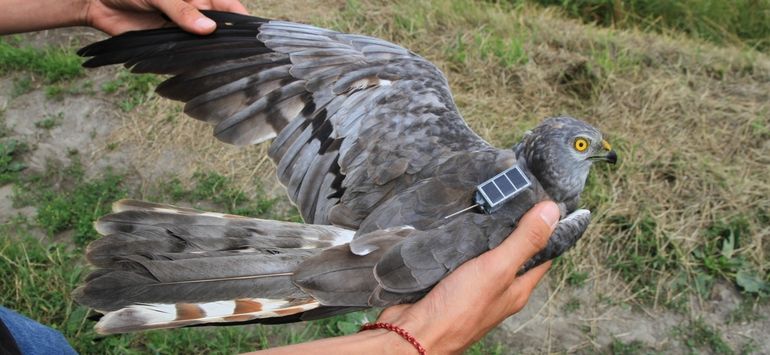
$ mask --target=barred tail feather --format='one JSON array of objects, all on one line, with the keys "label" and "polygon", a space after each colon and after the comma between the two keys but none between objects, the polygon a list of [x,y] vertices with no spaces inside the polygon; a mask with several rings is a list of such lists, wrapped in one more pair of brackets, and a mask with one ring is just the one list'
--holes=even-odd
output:
[{"label": "barred tail feather", "polygon": [[88,245],[86,256],[90,263],[99,268],[86,278],[86,283],[72,293],[76,301],[105,314],[96,326],[97,331],[104,334],[199,325],[249,322],[264,323],[281,323],[311,319],[315,316],[352,311],[351,307],[326,307],[295,285],[292,279],[298,265],[329,247],[349,243],[355,231],[334,227],[265,220],[132,200],[122,200],[113,204],[114,213],[103,217],[95,225],[97,231],[106,236]]},{"label": "barred tail feather", "polygon": [[106,313],[94,327],[99,334],[112,334],[154,329],[172,328],[205,324],[231,323],[235,322],[239,323],[268,318],[281,318],[303,313],[318,308],[321,304],[312,298],[291,300],[287,299],[274,299],[252,298],[200,303],[152,304],[135,304],[116,311]]}]

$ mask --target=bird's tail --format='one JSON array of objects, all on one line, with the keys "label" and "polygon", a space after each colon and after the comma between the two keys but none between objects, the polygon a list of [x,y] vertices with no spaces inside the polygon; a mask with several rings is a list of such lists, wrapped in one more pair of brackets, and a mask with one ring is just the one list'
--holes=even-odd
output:
[{"label": "bird's tail", "polygon": [[264,220],[122,199],[113,206],[113,213],[97,220],[95,228],[104,237],[91,243],[86,250],[87,261],[99,268],[86,277],[86,284],[73,291],[76,300],[105,314],[96,326],[97,332],[105,334],[206,324],[254,322],[263,323],[282,323],[322,317],[340,311],[321,306],[318,301],[295,286],[291,279],[296,265],[325,248],[346,243],[352,239],[354,231],[333,227]]}]

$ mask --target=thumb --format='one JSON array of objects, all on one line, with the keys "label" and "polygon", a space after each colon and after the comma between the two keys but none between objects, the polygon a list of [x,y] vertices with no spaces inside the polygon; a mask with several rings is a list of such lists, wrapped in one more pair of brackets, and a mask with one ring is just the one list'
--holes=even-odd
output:
[{"label": "thumb", "polygon": [[156,0],[151,2],[164,13],[175,23],[184,30],[195,34],[204,35],[212,33],[216,28],[216,23],[212,20],[204,16],[196,7],[181,0]]},{"label": "thumb", "polygon": [[546,246],[560,216],[559,206],[550,201],[545,201],[534,206],[521,218],[515,230],[499,246],[484,254],[480,257],[487,259],[484,265],[487,265],[508,281],[512,281],[520,268],[524,263]]}]

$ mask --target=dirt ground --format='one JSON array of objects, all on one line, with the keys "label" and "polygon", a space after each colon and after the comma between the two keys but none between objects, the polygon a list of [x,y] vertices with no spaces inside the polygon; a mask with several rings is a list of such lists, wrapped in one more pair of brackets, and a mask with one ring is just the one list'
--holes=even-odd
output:
[{"label": "dirt ground", "polygon": [[[693,300],[684,313],[658,308],[642,308],[619,300],[607,301],[602,295],[617,293],[607,287],[607,282],[595,283],[598,275],[588,279],[582,287],[573,287],[550,279],[540,284],[524,311],[507,320],[494,334],[494,338],[510,346],[513,352],[527,353],[580,352],[610,351],[614,341],[625,343],[640,342],[640,352],[680,353],[689,351],[677,332],[692,326],[689,320],[699,318],[719,331],[733,349],[747,349],[759,354],[770,354],[770,307],[761,305],[751,311],[761,317],[753,321],[730,321],[741,305],[741,298],[734,285],[719,281],[708,300]],[[273,167],[263,157],[264,147],[251,147],[239,150],[224,145],[215,152],[208,151],[214,158],[195,155],[198,148],[182,149],[162,137],[173,133],[164,131],[150,143],[157,145],[156,155],[146,156],[147,147],[137,147],[127,133],[136,128],[132,120],[143,119],[135,113],[124,113],[114,107],[118,98],[98,92],[92,95],[67,95],[60,101],[47,99],[41,87],[17,97],[11,95],[15,73],[0,77],[0,106],[11,135],[29,143],[32,150],[25,156],[25,162],[31,170],[43,171],[50,160],[68,164],[70,151],[77,150],[89,174],[98,175],[108,167],[128,173],[130,183],[140,185],[158,178],[190,173],[192,167],[205,168],[211,159],[227,159],[235,164],[250,166],[253,174]],[[75,37],[87,40],[100,36],[89,31],[77,30],[47,31],[32,37],[39,44],[54,43],[61,38]],[[0,224],[17,213],[34,217],[35,211],[29,207],[17,210],[11,205],[11,186],[0,187]],[[210,136],[210,128],[181,117],[178,124],[199,125],[199,137],[187,137],[208,146],[221,144]],[[86,78],[97,88],[114,77],[115,68],[88,71]],[[49,130],[41,130],[33,124],[47,116],[60,114],[62,123]],[[280,186],[273,180],[269,191],[280,195]],[[580,301],[576,307],[571,307],[575,299]],[[117,149],[107,148],[117,143]],[[135,132],[137,136],[147,132]]]}]

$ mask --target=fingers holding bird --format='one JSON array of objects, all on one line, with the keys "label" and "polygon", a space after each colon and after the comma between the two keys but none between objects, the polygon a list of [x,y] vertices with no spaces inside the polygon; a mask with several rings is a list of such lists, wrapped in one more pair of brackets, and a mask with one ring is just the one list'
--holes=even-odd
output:
[{"label": "fingers holding bird", "polygon": [[115,35],[129,31],[158,28],[171,24],[161,15],[165,14],[174,23],[184,30],[195,34],[204,35],[211,33],[216,29],[216,23],[202,14],[199,10],[216,10],[247,14],[246,8],[237,0],[92,0],[87,3],[83,22],[111,35]]}]

